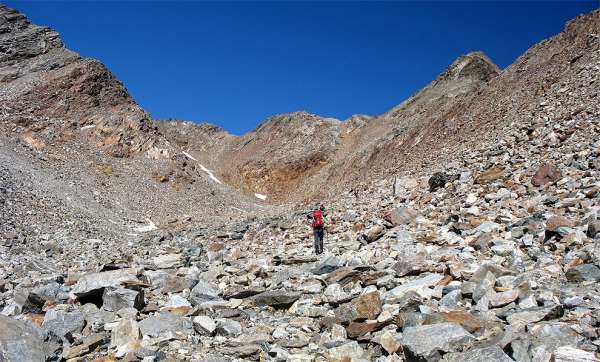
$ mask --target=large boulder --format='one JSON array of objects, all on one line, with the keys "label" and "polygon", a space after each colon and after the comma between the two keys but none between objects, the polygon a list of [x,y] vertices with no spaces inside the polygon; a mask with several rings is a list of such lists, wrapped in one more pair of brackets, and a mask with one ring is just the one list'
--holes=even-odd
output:
[{"label": "large boulder", "polygon": [[110,287],[105,289],[102,299],[103,301],[103,309],[116,312],[124,308],[130,308],[141,309],[144,305],[144,295],[143,291],[139,291],[123,288],[114,288]]},{"label": "large boulder", "polygon": [[418,212],[410,208],[404,207],[397,207],[392,210],[385,215],[384,219],[389,222],[395,226],[402,225],[408,225],[415,222],[418,216],[419,216]]},{"label": "large boulder", "polygon": [[185,338],[187,336],[193,333],[193,326],[190,319],[168,312],[163,312],[145,319],[138,323],[143,336],[158,337],[162,335]]},{"label": "large boulder", "polygon": [[7,362],[21,362],[25,361],[38,362],[45,362],[54,353],[54,346],[45,342],[47,334],[44,330],[30,323],[13,319],[0,314],[0,361]]},{"label": "large boulder", "polygon": [[440,323],[413,327],[407,327],[403,332],[402,340],[405,348],[406,355],[416,360],[437,361],[442,358],[440,352],[446,353],[460,350],[464,344],[474,341],[474,337],[461,326],[455,323]]},{"label": "large boulder", "polygon": [[205,302],[213,301],[222,300],[217,291],[208,283],[202,280],[200,280],[194,287],[191,291],[189,299],[193,306],[199,305]]},{"label": "large boulder", "polygon": [[118,269],[102,272],[85,274],[79,279],[71,291],[78,299],[97,295],[101,295],[105,288],[110,287],[119,287],[123,282],[130,281],[137,281],[137,271],[134,269]]},{"label": "large boulder", "polygon": [[42,328],[65,340],[66,339],[71,339],[72,333],[80,333],[85,325],[85,319],[83,313],[76,311],[72,312],[68,312],[52,309],[46,313],[42,324]]},{"label": "large boulder", "polygon": [[600,281],[600,268],[592,264],[582,264],[574,267],[570,269],[566,272],[566,276],[569,281],[574,282],[593,281],[595,282]]}]

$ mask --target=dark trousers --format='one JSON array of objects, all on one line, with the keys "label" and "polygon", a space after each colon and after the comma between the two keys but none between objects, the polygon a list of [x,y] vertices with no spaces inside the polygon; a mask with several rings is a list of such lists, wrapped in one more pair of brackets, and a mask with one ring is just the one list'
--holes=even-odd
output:
[{"label": "dark trousers", "polygon": [[324,229],[322,228],[315,228],[313,229],[314,237],[314,242],[315,254],[319,254],[323,253],[323,249]]}]

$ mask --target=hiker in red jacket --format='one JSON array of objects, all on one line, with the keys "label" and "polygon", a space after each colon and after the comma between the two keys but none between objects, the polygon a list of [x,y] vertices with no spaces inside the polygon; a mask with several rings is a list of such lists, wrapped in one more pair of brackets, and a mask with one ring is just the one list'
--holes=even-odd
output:
[{"label": "hiker in red jacket", "polygon": [[325,211],[325,208],[322,204],[318,209],[314,210],[311,214],[308,215],[308,218],[313,220],[312,225],[314,237],[314,245],[316,255],[323,253],[323,246],[324,232],[325,220],[327,215]]}]

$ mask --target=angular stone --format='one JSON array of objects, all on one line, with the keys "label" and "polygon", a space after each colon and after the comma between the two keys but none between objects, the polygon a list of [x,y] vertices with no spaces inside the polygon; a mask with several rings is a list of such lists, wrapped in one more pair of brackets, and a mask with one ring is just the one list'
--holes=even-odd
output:
[{"label": "angular stone", "polygon": [[274,290],[272,291],[268,291],[254,296],[254,300],[257,306],[271,306],[275,308],[287,308],[291,306],[294,302],[300,298],[301,293],[283,290]]},{"label": "angular stone", "polygon": [[334,362],[355,361],[359,361],[363,358],[365,353],[363,349],[359,345],[357,341],[353,341],[348,343],[341,345],[337,347],[331,348],[325,351],[325,356],[328,361]]},{"label": "angular stone", "polygon": [[429,178],[428,183],[430,192],[434,192],[440,188],[443,188],[450,179],[450,176],[443,172],[436,172]]},{"label": "angular stone", "polygon": [[586,351],[569,346],[561,346],[556,349],[552,355],[552,361],[557,362],[599,362],[600,358],[595,353]]},{"label": "angular stone", "polygon": [[504,177],[505,173],[504,169],[501,167],[495,166],[479,174],[475,179],[475,183],[478,184],[484,184],[489,183],[495,181]]},{"label": "angular stone", "polygon": [[553,165],[547,163],[540,166],[534,175],[531,181],[533,185],[538,187],[546,185],[546,184],[555,182],[560,180],[562,177],[560,170]]},{"label": "angular stone", "polygon": [[496,281],[495,275],[488,271],[484,278],[478,283],[473,292],[472,295],[473,300],[478,301],[484,296],[490,292],[492,292]]},{"label": "angular stone", "polygon": [[569,281],[574,282],[592,281],[596,282],[600,281],[600,268],[592,264],[581,264],[569,269],[565,275]]},{"label": "angular stone", "polygon": [[115,312],[125,308],[134,308],[138,310],[142,309],[144,305],[144,295],[143,291],[139,291],[123,288],[107,287],[104,291],[102,299],[103,303],[102,308],[108,311],[113,311]]},{"label": "angular stone", "polygon": [[85,340],[81,344],[74,346],[69,346],[64,348],[62,355],[65,360],[85,355],[91,352],[104,343],[104,334],[94,334],[85,338]]},{"label": "angular stone", "polygon": [[504,292],[496,293],[492,293],[488,294],[488,297],[490,305],[495,308],[504,306],[509,304],[513,302],[518,298],[519,294],[518,290],[510,290]]},{"label": "angular stone", "polygon": [[169,269],[181,266],[183,261],[182,254],[164,254],[166,255],[161,255],[153,258],[153,263],[156,268],[161,269]]},{"label": "angular stone", "polygon": [[364,234],[364,239],[369,243],[376,241],[384,235],[386,230],[384,226],[382,225],[375,225],[367,230]]},{"label": "angular stone", "polygon": [[335,257],[332,256],[327,258],[312,269],[312,273],[316,275],[321,275],[330,273],[341,267],[343,265],[341,261]]},{"label": "angular stone", "polygon": [[213,319],[208,316],[195,316],[192,321],[194,328],[198,333],[202,335],[209,336],[213,334],[217,327],[216,323]]},{"label": "angular stone", "polygon": [[346,329],[347,334],[349,338],[353,338],[353,339],[378,330],[384,327],[387,323],[382,323],[375,321],[371,321],[367,322],[351,322]]},{"label": "angular stone", "polygon": [[262,350],[261,346],[257,344],[250,344],[246,345],[231,347],[226,347],[220,350],[221,352],[229,356],[232,356],[240,359],[247,360],[258,360],[260,354],[261,354]]},{"label": "angular stone", "polygon": [[402,346],[400,337],[397,333],[390,331],[386,331],[380,338],[379,342],[382,347],[390,354],[397,352]]},{"label": "angular stone", "polygon": [[134,269],[119,269],[103,272],[86,274],[81,277],[71,291],[77,298],[81,298],[96,294],[100,294],[105,287],[119,287],[123,282],[130,281],[137,281],[136,272]]},{"label": "angular stone", "polygon": [[251,297],[266,291],[264,287],[245,287],[237,285],[224,290],[224,294],[223,296],[225,300],[232,299],[243,299]]},{"label": "angular stone", "polygon": [[403,332],[402,341],[405,348],[405,352],[408,358],[423,359],[430,361],[439,360],[441,357],[440,352],[450,352],[460,350],[462,345],[474,340],[474,337],[458,324],[454,323],[440,323],[436,324],[405,328]]},{"label": "angular stone", "polygon": [[128,354],[138,352],[142,348],[140,340],[140,332],[138,323],[133,319],[124,318],[112,331],[111,336],[111,347],[116,347],[116,351],[115,356],[120,358]]},{"label": "angular stone", "polygon": [[218,335],[229,337],[236,337],[242,334],[242,327],[240,323],[234,320],[224,319],[217,319],[217,325],[215,330]]},{"label": "angular stone", "polygon": [[406,283],[396,287],[389,291],[384,295],[384,299],[385,303],[390,304],[395,302],[401,299],[406,294],[410,292],[415,292],[422,297],[428,297],[432,294],[429,288],[435,285],[441,281],[445,277],[441,274],[437,274],[433,273],[419,278]]},{"label": "angular stone", "polygon": [[149,270],[144,272],[144,277],[150,285],[162,293],[176,293],[181,292],[186,289],[192,289],[196,285],[197,281],[189,278],[173,275],[162,270],[156,271]]},{"label": "angular stone", "polygon": [[54,353],[54,347],[44,341],[47,335],[45,331],[31,323],[13,319],[0,314],[0,360],[8,362],[19,362],[23,361],[40,362],[45,362]]},{"label": "angular stone", "polygon": [[63,339],[69,339],[71,333],[81,333],[82,330],[85,324],[85,319],[83,314],[77,311],[71,312],[66,312],[54,309],[50,309],[46,314],[42,324],[42,328],[50,332]]},{"label": "angular stone", "polygon": [[544,320],[549,320],[559,318],[563,315],[563,308],[559,305],[555,305],[557,306],[532,308],[528,310],[517,312],[508,316],[507,319],[508,323],[514,325],[524,325],[538,322]]},{"label": "angular stone", "polygon": [[445,356],[443,361],[452,362],[514,362],[500,347],[496,346],[492,346],[483,348],[471,350],[467,352],[459,353],[451,353]]},{"label": "angular stone", "polygon": [[338,283],[334,283],[327,286],[327,287],[323,293],[323,301],[330,303],[340,304],[349,301],[352,297],[352,295],[344,290]]},{"label": "angular stone", "polygon": [[419,216],[418,212],[412,209],[405,207],[397,207],[392,210],[385,215],[384,219],[390,223],[395,226],[404,225],[408,225],[414,223]]},{"label": "angular stone", "polygon": [[193,306],[199,305],[205,302],[223,300],[219,296],[218,292],[214,289],[206,281],[200,280],[193,288],[190,293],[189,299]]},{"label": "angular stone", "polygon": [[166,334],[170,335],[183,337],[193,333],[193,329],[191,321],[187,318],[168,312],[162,312],[154,316],[149,317],[138,323],[143,336],[158,337],[162,334]]},{"label": "angular stone", "polygon": [[558,232],[559,228],[564,227],[573,227],[573,223],[568,219],[562,216],[558,216],[554,215],[547,220],[546,225],[546,231],[553,232]]},{"label": "angular stone", "polygon": [[375,320],[382,310],[382,304],[380,296],[378,291],[374,291],[369,293],[363,294],[356,298],[352,300],[351,304],[357,312],[357,318],[362,318],[371,320]]}]

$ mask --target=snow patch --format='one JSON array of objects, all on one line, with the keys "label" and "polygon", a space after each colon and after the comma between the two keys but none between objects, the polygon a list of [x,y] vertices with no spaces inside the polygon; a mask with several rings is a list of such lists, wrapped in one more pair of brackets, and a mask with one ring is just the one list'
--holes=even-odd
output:
[{"label": "snow patch", "polygon": [[255,192],[255,197],[261,200],[266,200],[267,198],[267,196],[262,194],[256,193]]},{"label": "snow patch", "polygon": [[188,153],[184,151],[181,152],[187,157],[197,162],[199,161],[196,159]]},{"label": "snow patch", "polygon": [[133,229],[137,232],[143,233],[146,232],[152,231],[157,229],[156,225],[149,219],[147,217],[146,221],[149,223],[147,225],[141,226]]},{"label": "snow patch", "polygon": [[86,125],[88,126],[84,126],[80,128],[80,130],[84,130],[91,129],[96,127],[96,125]]},{"label": "snow patch", "polygon": [[208,174],[209,178],[213,180],[215,182],[219,184],[222,184],[222,182],[214,176],[214,175],[211,171],[201,164],[199,163],[197,159],[196,159],[188,153],[184,151],[181,152],[187,157],[197,162],[199,166],[202,170],[203,171]]}]

